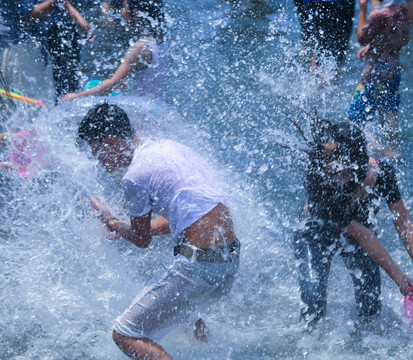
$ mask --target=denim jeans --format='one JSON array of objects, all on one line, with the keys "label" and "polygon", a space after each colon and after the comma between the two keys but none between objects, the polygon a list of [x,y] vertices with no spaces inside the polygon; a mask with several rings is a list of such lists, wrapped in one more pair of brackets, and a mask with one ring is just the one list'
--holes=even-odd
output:
[{"label": "denim jeans", "polygon": [[354,239],[342,233],[338,227],[316,220],[308,219],[303,227],[294,233],[294,254],[298,264],[299,282],[302,302],[301,317],[310,327],[318,322],[326,313],[327,301],[327,285],[330,268],[333,257],[338,252],[343,259],[346,267],[349,271],[354,287],[356,303],[361,316],[370,316],[380,311],[381,307],[380,297],[381,289],[380,271],[378,266],[368,255]]}]

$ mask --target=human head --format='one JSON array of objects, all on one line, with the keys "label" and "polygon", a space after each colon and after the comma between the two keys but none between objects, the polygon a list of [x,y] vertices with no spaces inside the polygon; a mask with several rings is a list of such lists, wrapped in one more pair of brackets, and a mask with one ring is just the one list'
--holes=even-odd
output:
[{"label": "human head", "polygon": [[323,178],[333,180],[339,177],[346,182],[350,182],[354,184],[358,184],[362,182],[366,174],[369,159],[366,140],[364,135],[360,128],[355,125],[348,122],[341,122],[337,124],[330,124],[323,129],[314,140],[314,148],[310,155],[313,170],[317,169]]},{"label": "human head", "polygon": [[125,111],[115,104],[109,104],[106,102],[100,104],[89,110],[85,117],[81,121],[79,125],[78,132],[79,138],[85,141],[90,145],[94,142],[102,143],[107,136],[118,137],[124,139],[132,139],[135,135],[135,131],[131,124],[128,116]]},{"label": "human head", "polygon": [[121,108],[116,105],[104,102],[91,109],[81,121],[78,128],[78,135],[80,139],[86,142],[91,146],[93,155],[98,157],[108,172],[112,172],[118,168],[126,166],[129,164],[131,156],[129,145],[135,137],[135,131],[131,124],[128,116]]},{"label": "human head", "polygon": [[127,0],[126,3],[128,11],[125,15],[132,25],[138,27],[139,35],[153,35],[159,40],[163,38],[165,32],[164,23],[163,0]]}]

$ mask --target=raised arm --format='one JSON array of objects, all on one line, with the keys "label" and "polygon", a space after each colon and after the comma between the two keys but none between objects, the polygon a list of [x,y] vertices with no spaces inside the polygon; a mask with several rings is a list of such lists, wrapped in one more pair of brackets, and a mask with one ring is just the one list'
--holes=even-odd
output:
[{"label": "raised arm", "polygon": [[394,224],[399,236],[403,243],[412,260],[413,260],[413,225],[411,221],[402,199],[393,204],[387,204],[394,217]]},{"label": "raised arm", "polygon": [[366,33],[363,29],[366,26],[367,22],[367,14],[368,0],[359,0],[360,9],[359,14],[359,18],[357,32],[357,36],[358,40],[362,46],[366,46],[369,41],[370,40]]},{"label": "raised arm", "polygon": [[129,222],[123,221],[113,217],[112,212],[95,197],[91,197],[92,208],[100,213],[98,216],[102,223],[106,225],[109,231],[114,232],[121,237],[131,242],[135,245],[141,248],[147,248],[152,240],[152,236],[156,236],[169,234],[170,232],[169,224],[166,218],[160,216],[155,219],[151,220],[152,211],[151,211],[144,215],[139,217],[131,217]]},{"label": "raised arm", "polygon": [[29,13],[27,20],[28,24],[32,25],[38,22],[43,20],[45,18],[57,8],[59,7],[63,9],[65,6],[65,0],[47,0],[36,5]]},{"label": "raised arm", "polygon": [[65,2],[65,7],[67,11],[69,16],[75,21],[77,25],[83,32],[89,43],[93,43],[94,41],[94,34],[90,25],[88,22],[71,3],[67,0]]},{"label": "raised arm", "polygon": [[115,89],[121,86],[134,69],[144,69],[151,60],[151,52],[148,46],[142,42],[138,42],[129,48],[121,64],[111,78],[105,80],[99,85],[93,88],[77,93],[71,93],[64,95],[59,102],[72,101],[79,97],[82,97],[92,95],[106,95],[111,93]]},{"label": "raised arm", "polygon": [[403,273],[396,263],[385,249],[375,234],[364,226],[358,222],[353,220],[348,226],[342,230],[355,239],[367,253],[391,278],[397,285],[403,295],[413,295],[411,288],[413,284],[413,280],[403,274]]}]

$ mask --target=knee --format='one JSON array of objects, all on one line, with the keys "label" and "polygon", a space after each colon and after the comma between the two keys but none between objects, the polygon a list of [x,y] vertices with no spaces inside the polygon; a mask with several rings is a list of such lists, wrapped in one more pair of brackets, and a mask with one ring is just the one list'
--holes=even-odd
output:
[{"label": "knee", "polygon": [[126,337],[122,335],[121,335],[114,330],[113,330],[112,334],[112,338],[116,345],[120,348],[122,348],[122,346],[126,341]]}]

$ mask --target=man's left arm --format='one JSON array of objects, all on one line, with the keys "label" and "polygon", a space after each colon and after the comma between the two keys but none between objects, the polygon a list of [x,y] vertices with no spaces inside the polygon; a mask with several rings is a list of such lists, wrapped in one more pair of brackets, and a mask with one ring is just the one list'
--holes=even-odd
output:
[{"label": "man's left arm", "polygon": [[413,260],[413,225],[411,221],[402,199],[401,199],[394,203],[388,203],[388,206],[394,217],[394,224],[399,236],[403,243],[412,260]]}]

